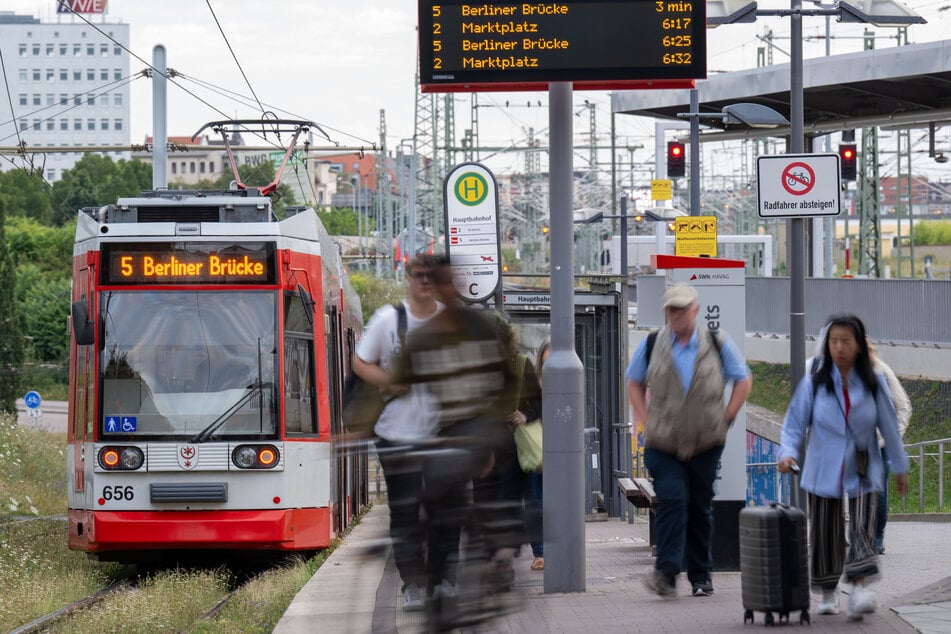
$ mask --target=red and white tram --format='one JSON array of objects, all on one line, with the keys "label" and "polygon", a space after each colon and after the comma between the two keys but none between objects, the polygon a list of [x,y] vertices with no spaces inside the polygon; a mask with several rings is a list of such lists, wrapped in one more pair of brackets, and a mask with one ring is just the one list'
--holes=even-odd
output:
[{"label": "red and white tram", "polygon": [[180,551],[197,559],[204,552],[277,553],[325,548],[367,501],[366,455],[337,442],[341,435],[341,394],[354,342],[362,326],[359,299],[351,288],[336,249],[311,208],[295,208],[280,222],[273,216],[270,199],[251,189],[212,192],[152,191],[79,216],[74,251],[68,451],[69,546],[100,560],[144,562]]}]

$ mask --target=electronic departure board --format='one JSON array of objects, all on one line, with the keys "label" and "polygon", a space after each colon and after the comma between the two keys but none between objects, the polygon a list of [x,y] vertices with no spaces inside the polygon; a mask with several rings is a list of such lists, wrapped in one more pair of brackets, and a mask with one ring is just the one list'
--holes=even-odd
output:
[{"label": "electronic departure board", "polygon": [[102,249],[102,265],[101,280],[104,285],[170,285],[195,284],[276,284],[274,244],[257,242],[248,244],[180,242],[171,244],[167,243],[105,244]]},{"label": "electronic departure board", "polygon": [[423,92],[482,90],[543,90],[549,82],[573,82],[578,88],[674,87],[691,86],[694,79],[706,77],[706,1],[618,0],[578,0],[563,2],[513,2],[502,0],[419,0],[420,80]]}]

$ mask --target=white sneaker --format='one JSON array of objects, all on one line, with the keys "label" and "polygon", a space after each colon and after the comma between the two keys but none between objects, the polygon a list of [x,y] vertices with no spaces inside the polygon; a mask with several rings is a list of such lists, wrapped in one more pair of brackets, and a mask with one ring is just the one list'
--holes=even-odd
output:
[{"label": "white sneaker", "polygon": [[433,588],[433,593],[432,595],[434,599],[447,598],[452,598],[456,596],[454,588],[448,580],[444,579]]},{"label": "white sneaker", "polygon": [[876,601],[872,592],[863,585],[853,585],[852,591],[849,598],[847,616],[849,620],[862,620],[864,615],[874,613],[876,609]]},{"label": "white sneaker", "polygon": [[838,614],[839,610],[838,607],[838,603],[835,590],[823,590],[823,595],[818,607],[818,614],[823,615],[831,615]]},{"label": "white sneaker", "polygon": [[415,584],[408,584],[403,593],[403,598],[402,611],[420,611],[424,609],[425,605],[425,591],[419,586]]}]

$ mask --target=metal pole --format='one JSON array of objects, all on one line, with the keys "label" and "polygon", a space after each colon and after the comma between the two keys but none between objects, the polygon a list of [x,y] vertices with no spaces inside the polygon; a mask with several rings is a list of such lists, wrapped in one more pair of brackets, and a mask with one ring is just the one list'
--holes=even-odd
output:
[{"label": "metal pole", "polygon": [[[793,391],[804,374],[805,358],[805,298],[804,294],[805,262],[805,222],[803,218],[790,218],[787,222],[787,255],[789,263],[790,283],[790,374]],[[793,154],[802,153],[804,148],[804,110],[802,28],[801,0],[791,0],[791,41],[790,114],[791,130],[790,149]]]},{"label": "metal pole", "polygon": [[[620,238],[621,250],[619,263],[621,274],[620,303],[620,355],[619,374],[621,402],[619,411],[620,417],[621,429],[628,429],[627,435],[622,431],[615,435],[615,441],[625,441],[620,449],[626,458],[620,465],[629,477],[633,477],[633,459],[630,439],[633,432],[628,414],[629,410],[626,387],[625,371],[629,358],[629,288],[628,265],[628,233],[627,217],[628,199],[626,195],[620,198]],[[626,502],[622,500],[620,516],[623,520],[630,510]]]},{"label": "metal pole", "polygon": [[410,258],[414,257],[416,252],[416,166],[417,156],[414,144],[410,158],[409,193],[409,206],[407,224],[408,244],[401,246],[402,253],[407,254],[408,252]]},{"label": "metal pole", "polygon": [[550,170],[551,309],[550,313],[552,352],[544,367],[545,386],[543,402],[545,475],[543,490],[544,538],[546,557],[544,576],[544,593],[581,592],[585,590],[584,471],[583,445],[584,401],[583,367],[574,346],[573,266],[572,161],[572,88],[569,82],[554,82],[549,85]]},{"label": "metal pole", "polygon": [[167,171],[168,161],[167,104],[167,60],[165,47],[159,44],[153,47],[153,141],[152,184],[153,189],[167,189],[168,185]]},{"label": "metal pole", "polygon": [[700,152],[699,129],[699,90],[695,88],[690,90],[690,211],[690,215],[697,216],[701,215],[700,206]]},{"label": "metal pole", "polygon": [[[667,126],[660,122],[655,122],[655,178],[661,180],[667,178],[665,131]],[[654,227],[656,251],[657,254],[662,254],[666,252],[666,227],[664,222],[654,222]]]}]

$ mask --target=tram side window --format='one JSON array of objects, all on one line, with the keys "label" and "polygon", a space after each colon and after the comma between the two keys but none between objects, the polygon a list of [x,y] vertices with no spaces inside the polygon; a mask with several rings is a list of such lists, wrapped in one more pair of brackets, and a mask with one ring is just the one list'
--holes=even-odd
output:
[{"label": "tram side window", "polygon": [[314,347],[312,329],[304,311],[310,308],[304,306],[298,293],[287,293],[285,297],[284,383],[285,403],[285,431],[289,434],[316,434],[316,405],[314,385]]}]

